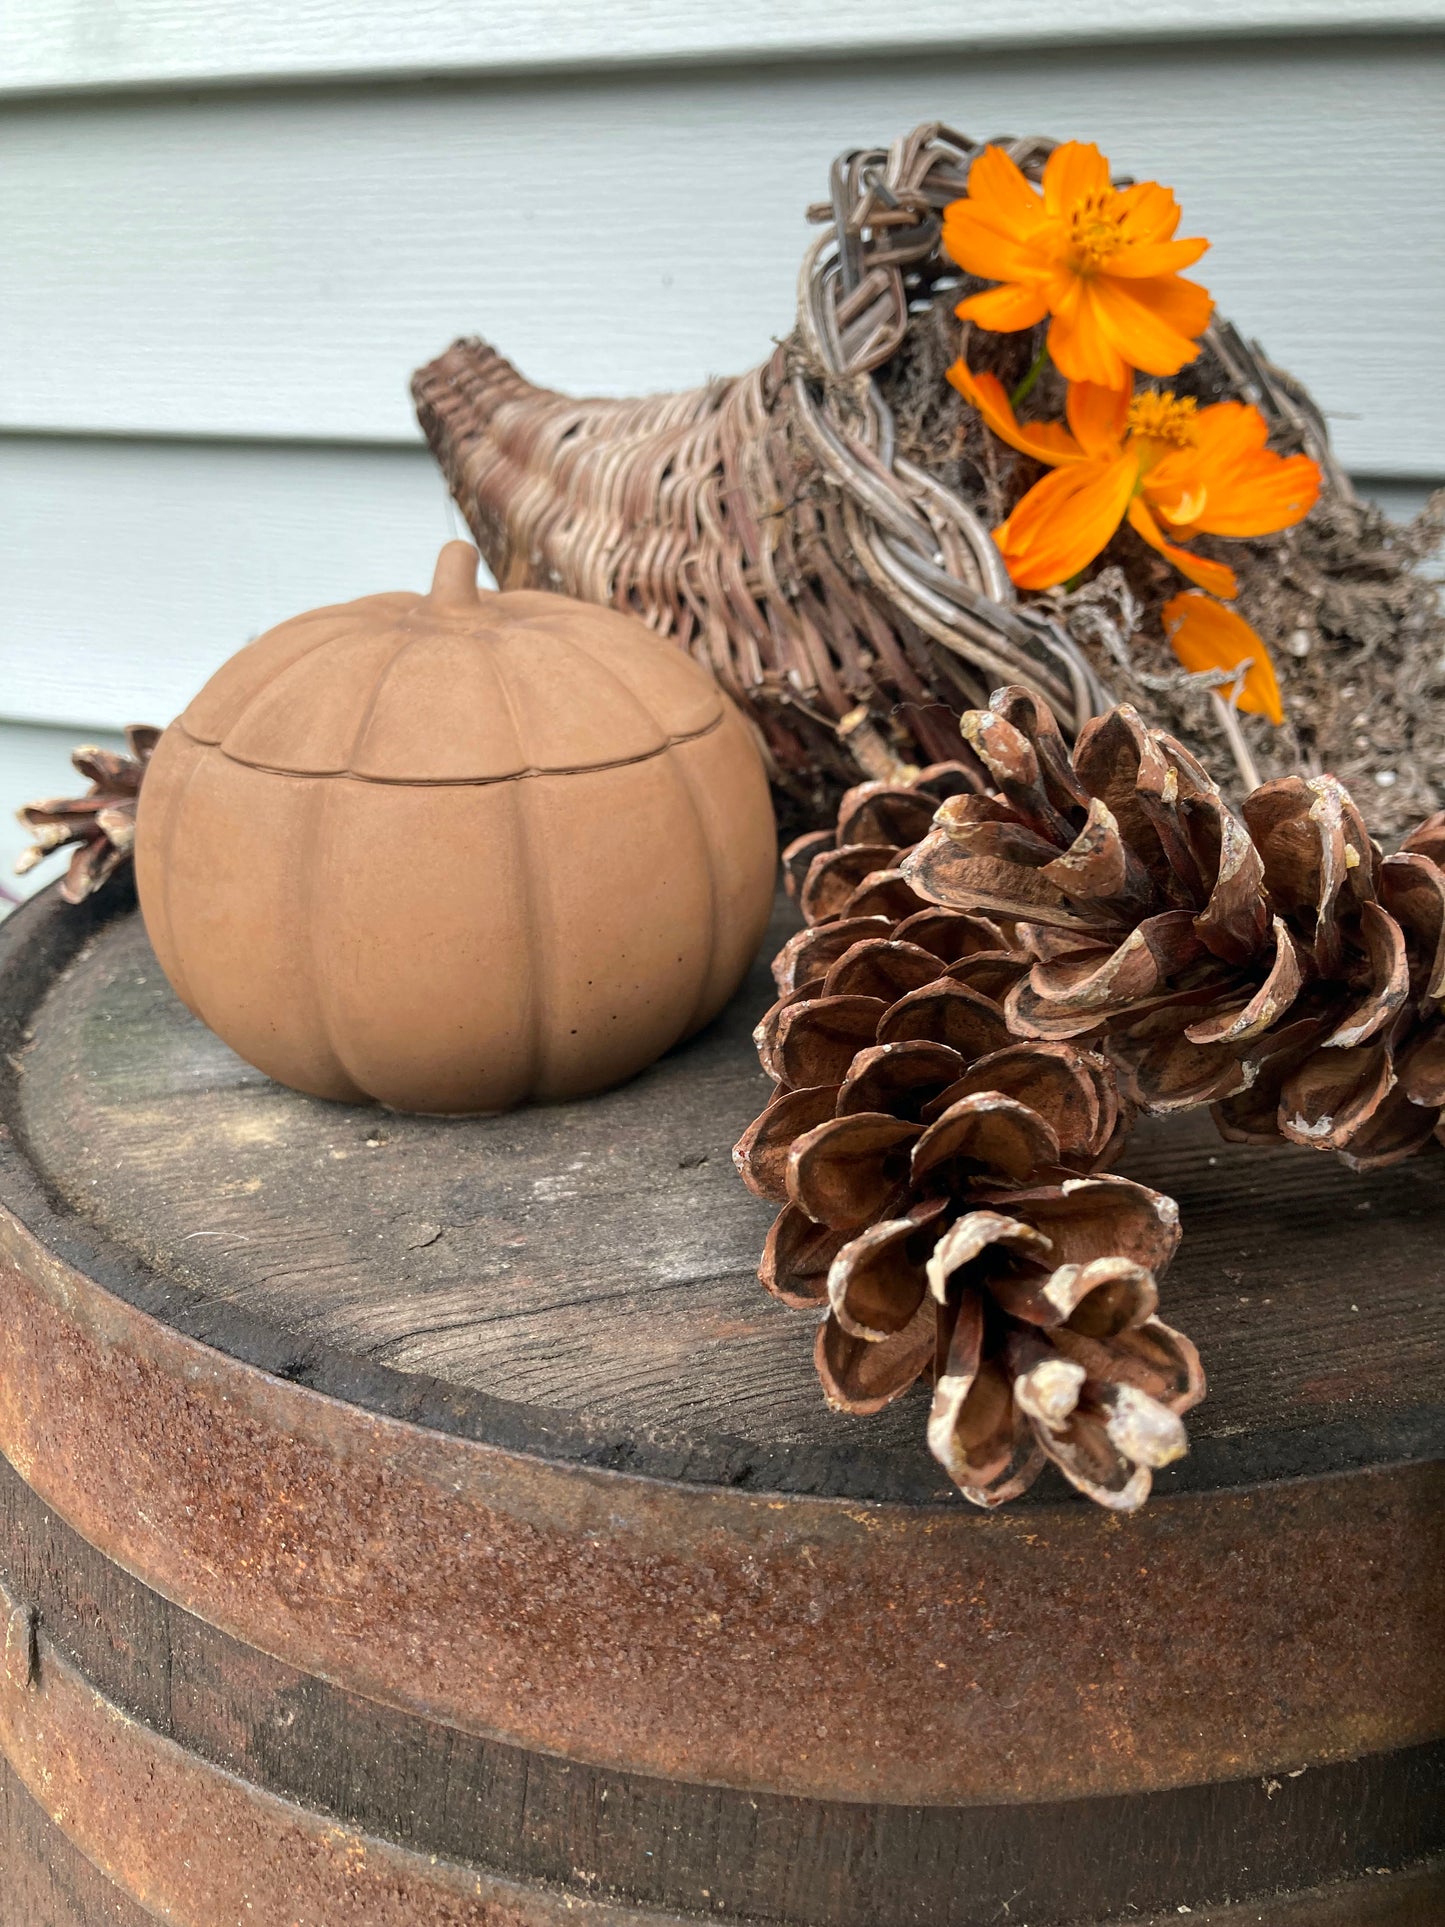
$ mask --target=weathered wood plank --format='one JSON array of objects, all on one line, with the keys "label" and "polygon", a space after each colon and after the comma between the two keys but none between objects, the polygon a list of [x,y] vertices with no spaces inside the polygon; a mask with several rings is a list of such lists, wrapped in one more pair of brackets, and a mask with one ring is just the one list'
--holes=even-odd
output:
[{"label": "weathered wood plank", "polygon": [[[130,1823],[150,1761],[195,1792],[197,1814],[260,1814],[291,1841],[369,1839],[407,1875],[459,1893],[472,1866],[503,1920],[719,1918],[735,1927],[982,1927],[1001,1918],[1166,1921],[1184,1905],[1211,1927],[1432,1927],[1442,1891],[1434,1791],[1440,1774],[1431,1493],[1429,1404],[1438,1375],[1439,1159],[1355,1184],[1316,1156],[1245,1159],[1186,1131],[1142,1143],[1140,1173],[1174,1189],[1205,1265],[1174,1312],[1226,1365],[1185,1493],[1123,1523],[1074,1502],[984,1517],[939,1496],[912,1403],[907,1441],[809,1409],[775,1441],[744,1393],[758,1360],[708,1324],[708,1306],[757,1306],[753,1209],[726,1166],[726,1143],[760,1092],[745,1032],[765,992],[758,982],[718,1026],[622,1092],[585,1104],[447,1124],[314,1103],[266,1087],[181,1013],[158,977],[134,917],[50,902],[24,910],[0,942],[0,1179],[6,1204],[4,1435],[35,1489],[0,1465],[0,1574],[10,1598],[39,1613],[40,1650],[76,1736],[95,1713],[108,1720],[104,1780],[122,1826],[89,1809],[76,1822],[102,1863],[151,1880],[160,1865]],[[23,1844],[31,1883],[60,1868],[63,1905],[22,1927],[135,1927],[69,1880],[67,1848],[30,1817]],[[33,1778],[51,1740],[10,1669],[5,1716]],[[220,1855],[208,1892],[242,1891],[232,1834],[200,1818],[195,1851]],[[507,1376],[547,1320],[569,1338],[552,1379]],[[778,1351],[810,1393],[805,1320],[777,1313]],[[530,1455],[480,1450],[442,1431],[515,1443],[530,1424]],[[333,1393],[321,1400],[232,1362],[246,1358]],[[807,1492],[913,1499],[892,1506],[820,1503]],[[406,1412],[434,1432],[369,1420],[367,1409]],[[187,1920],[178,1892],[148,1898]],[[664,1383],[639,1363],[660,1346]],[[209,1902],[190,1927],[223,1927]]]},{"label": "weathered wood plank", "polygon": [[[330,1360],[473,1396],[477,1425],[504,1411],[582,1453],[661,1470],[794,1488],[941,1495],[947,1491],[922,1445],[922,1393],[867,1421],[828,1413],[812,1378],[810,1321],[769,1301],[752,1275],[772,1209],[742,1190],[728,1148],[768,1093],[747,1036],[769,996],[763,964],[720,1023],[623,1089],[587,1103],[529,1109],[491,1120],[427,1120],[313,1102],[281,1089],[241,1063],[178,1006],[134,917],[111,927],[53,989],[20,1062],[22,1129],[45,1179],[99,1231],[191,1297],[190,1329],[224,1335],[234,1316],[257,1322],[294,1349],[287,1375],[305,1377]],[[1422,1453],[1440,1416],[1437,1369],[1445,1348],[1445,1303],[1438,1284],[1445,1197],[1440,1154],[1361,1179],[1311,1151],[1229,1148],[1200,1120],[1144,1129],[1124,1168],[1179,1198],[1185,1226],[1184,1250],[1165,1286],[1165,1312],[1199,1342],[1211,1370],[1212,1396],[1190,1420],[1195,1452],[1162,1485],[1212,1484]]]}]

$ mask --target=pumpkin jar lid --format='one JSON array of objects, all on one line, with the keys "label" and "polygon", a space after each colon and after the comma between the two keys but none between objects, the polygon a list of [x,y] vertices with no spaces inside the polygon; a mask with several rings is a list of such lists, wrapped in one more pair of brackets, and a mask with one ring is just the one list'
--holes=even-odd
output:
[{"label": "pumpkin jar lid", "polygon": [[185,734],[243,764],[280,773],[402,783],[483,783],[543,773],[577,772],[641,760],[720,725],[724,701],[708,674],[676,646],[657,637],[636,618],[551,593],[479,591],[476,548],[459,540],[443,547],[429,594],[385,593],[322,609],[280,624],[244,649],[215,675],[179,719]]}]

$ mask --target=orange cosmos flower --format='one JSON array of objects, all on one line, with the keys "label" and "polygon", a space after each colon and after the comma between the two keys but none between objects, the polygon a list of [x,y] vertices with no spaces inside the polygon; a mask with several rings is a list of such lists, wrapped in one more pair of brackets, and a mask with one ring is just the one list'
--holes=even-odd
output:
[{"label": "orange cosmos flower", "polygon": [[1236,593],[1235,573],[1225,565],[1199,556],[1169,539],[1201,533],[1237,537],[1274,533],[1303,519],[1316,500],[1321,480],[1319,466],[1305,455],[1282,457],[1267,449],[1267,424],[1257,408],[1231,400],[1200,409],[1193,399],[1166,392],[1114,390],[1083,382],[1069,385],[1067,423],[1019,423],[999,381],[989,374],[974,375],[960,359],[949,371],[949,381],[969,400],[1000,439],[1055,470],[1028,491],[994,535],[1014,583],[1025,589],[1047,589],[1070,579],[1097,557],[1123,521],[1197,585],[1226,600]]},{"label": "orange cosmos flower", "polygon": [[1236,701],[1238,709],[1266,715],[1276,727],[1284,722],[1282,703],[1274,667],[1262,638],[1241,616],[1205,595],[1184,591],[1165,605],[1162,615],[1166,633],[1179,660],[1191,673],[1216,669],[1235,670],[1248,659],[1251,663]]},{"label": "orange cosmos flower", "polygon": [[1042,196],[1002,150],[990,145],[970,168],[967,196],[944,209],[943,243],[948,255],[965,270],[1003,285],[963,300],[956,312],[990,330],[1012,333],[1052,316],[1047,345],[1054,363],[1068,379],[1117,388],[1127,385],[1134,369],[1170,376],[1195,357],[1213,305],[1207,290],[1177,273],[1197,260],[1210,245],[1205,239],[1173,239],[1181,214],[1171,190],[1151,181],[1114,190],[1108,162],[1093,145],[1069,141],[1054,150],[1044,167]]}]

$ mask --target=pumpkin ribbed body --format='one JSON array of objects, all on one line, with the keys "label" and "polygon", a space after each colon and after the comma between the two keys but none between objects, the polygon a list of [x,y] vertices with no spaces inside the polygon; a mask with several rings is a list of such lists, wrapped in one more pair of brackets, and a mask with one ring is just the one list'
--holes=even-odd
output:
[{"label": "pumpkin ribbed body", "polygon": [[459,543],[444,551],[432,595],[384,595],[306,615],[269,632],[222,667],[160,741],[146,781],[137,829],[137,879],[150,940],[177,993],[236,1052],[277,1080],[318,1096],[434,1112],[486,1111],[600,1090],[635,1073],[722,1008],[753,957],[771,906],[776,846],[765,775],[746,726],[704,671],[631,618],[543,593],[476,594],[474,551]]}]

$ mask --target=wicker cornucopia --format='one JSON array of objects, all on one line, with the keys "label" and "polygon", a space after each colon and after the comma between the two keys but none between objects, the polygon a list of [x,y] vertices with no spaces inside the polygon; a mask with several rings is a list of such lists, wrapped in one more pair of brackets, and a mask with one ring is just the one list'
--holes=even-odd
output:
[{"label": "wicker cornucopia", "polygon": [[[1006,681],[1044,697],[1069,735],[1120,699],[1228,767],[1209,678],[1184,674],[1165,641],[1160,612],[1178,579],[1128,531],[1069,589],[1021,596],[988,533],[1040,469],[996,440],[944,376],[962,346],[970,365],[1014,386],[1031,366],[1043,329],[988,334],[953,318],[959,294],[977,286],[942,250],[942,210],[961,195],[982,144],[931,123],[886,148],[849,151],[833,165],[828,202],[809,212],[824,228],[803,259],[796,329],[759,368],[687,393],[634,400],[576,399],[536,388],[483,340],[461,339],[413,380],[419,418],[473,533],[503,587],[544,586],[633,611],[703,660],[756,718],[796,821],[827,823],[842,789],[864,776],[892,781],[957,752],[956,716]],[[1229,544],[1242,611],[1273,647],[1285,693],[1285,726],[1246,717],[1240,792],[1264,778],[1329,769],[1379,801],[1371,820],[1384,833],[1439,806],[1441,658],[1434,586],[1414,568],[1432,529],[1397,530],[1353,494],[1310,397],[1217,318],[1174,387],[1203,401],[1246,399],[1264,412],[1276,449],[1313,455],[1325,481],[1315,513],[1285,534]],[[1031,138],[998,143],[1035,179],[1054,143]],[[1059,413],[1063,386],[1051,370],[1036,387],[1035,404]]]}]

